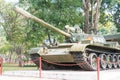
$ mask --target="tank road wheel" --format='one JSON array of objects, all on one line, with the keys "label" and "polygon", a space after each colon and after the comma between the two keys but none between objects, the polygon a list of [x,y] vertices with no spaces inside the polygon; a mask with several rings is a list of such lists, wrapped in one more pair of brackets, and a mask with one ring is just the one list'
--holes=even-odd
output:
[{"label": "tank road wheel", "polygon": [[107,65],[107,58],[105,54],[101,54],[99,55],[100,59],[100,65],[102,69],[106,69]]},{"label": "tank road wheel", "polygon": [[120,69],[120,56],[119,54],[117,58],[118,66]]},{"label": "tank road wheel", "polygon": [[113,63],[113,67],[116,68],[117,68],[117,63],[118,65],[117,60],[117,56],[115,55],[113,55],[113,61],[112,59]]},{"label": "tank road wheel", "polygon": [[107,61],[109,70],[110,69],[112,68],[112,56],[111,55],[107,55]]},{"label": "tank road wheel", "polygon": [[97,55],[95,53],[91,53],[90,52],[89,57],[88,59],[90,64],[93,69],[93,70],[97,70]]}]

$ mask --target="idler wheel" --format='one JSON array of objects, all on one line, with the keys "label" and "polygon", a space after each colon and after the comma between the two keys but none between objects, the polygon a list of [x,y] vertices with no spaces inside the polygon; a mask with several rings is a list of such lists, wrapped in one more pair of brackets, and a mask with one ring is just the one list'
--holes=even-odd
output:
[{"label": "idler wheel", "polygon": [[94,53],[90,53],[89,56],[88,60],[89,58],[89,62],[91,66],[93,69],[93,70],[97,70],[97,55]]},{"label": "idler wheel", "polygon": [[113,60],[112,58],[113,63],[113,67],[116,68],[117,68],[117,63],[118,65],[117,61],[118,62],[117,60],[117,56],[115,55],[113,55]]},{"label": "idler wheel", "polygon": [[120,67],[120,55],[117,56],[118,67]]},{"label": "idler wheel", "polygon": [[112,56],[111,55],[107,55],[107,61],[109,70],[110,69],[112,68]]},{"label": "idler wheel", "polygon": [[107,67],[107,56],[105,54],[101,54],[99,55],[100,59],[100,64],[101,68],[105,70]]}]

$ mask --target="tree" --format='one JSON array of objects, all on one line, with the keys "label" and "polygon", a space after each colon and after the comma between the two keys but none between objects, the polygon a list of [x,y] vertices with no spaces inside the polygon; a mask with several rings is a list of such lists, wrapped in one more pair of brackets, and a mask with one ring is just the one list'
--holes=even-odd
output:
[{"label": "tree", "polygon": [[118,29],[118,32],[120,32],[120,0],[119,2],[115,4],[115,8],[114,9],[116,10],[114,14],[113,12],[113,16],[114,22],[115,24]]},{"label": "tree", "polygon": [[[10,48],[11,52],[10,54],[14,53],[13,52],[13,51],[17,53],[15,54],[17,54],[19,59],[19,63],[21,63],[22,58],[21,60],[21,54],[22,54],[24,53],[23,48],[25,48],[25,44],[24,46],[25,42],[25,32],[26,34],[24,25],[25,23],[24,19],[17,14],[16,13],[13,9],[12,5],[13,6],[11,3],[6,3],[2,0],[0,0],[0,5],[1,3],[0,10],[1,20],[0,25],[4,28],[6,35],[6,37],[10,44],[13,46],[11,50]],[[18,65],[21,66],[21,64]]]},{"label": "tree", "polygon": [[[108,23],[107,22],[115,23],[114,24],[113,26],[115,27],[115,25],[118,29],[116,30],[120,31],[120,25],[119,27],[120,21],[120,1],[118,0],[82,0],[83,4],[84,7],[83,7],[85,14],[85,29],[87,33],[90,33],[91,29],[92,30],[95,32],[99,31],[97,30],[101,23],[104,27],[110,27],[108,26],[104,26]],[[115,29],[117,28],[113,28]]]},{"label": "tree", "polygon": [[[120,25],[119,27],[120,21],[120,1],[118,0],[102,0],[100,14],[101,12],[100,19],[100,23],[104,24],[103,25],[107,23],[107,22],[111,22],[115,24],[114,25],[120,33]],[[106,25],[105,27],[107,27]]]}]

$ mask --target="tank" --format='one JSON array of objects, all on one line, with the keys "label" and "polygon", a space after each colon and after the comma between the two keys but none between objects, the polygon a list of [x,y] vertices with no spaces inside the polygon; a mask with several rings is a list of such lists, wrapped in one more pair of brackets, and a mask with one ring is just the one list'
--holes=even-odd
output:
[{"label": "tank", "polygon": [[[56,32],[61,34],[61,35],[65,36],[65,42],[63,43],[59,43],[55,40],[57,39],[51,39],[51,44],[49,40],[45,40],[45,45],[44,45],[40,47],[32,48],[29,51],[29,55],[30,53],[31,58],[35,64],[39,67],[39,62],[38,58],[41,57],[42,59],[42,69],[59,69],[63,68],[67,69],[69,67],[64,67],[65,65],[69,65],[73,67],[71,68],[84,69],[82,70],[92,71],[97,70],[97,57],[100,57],[100,68],[103,70],[109,69],[113,69],[120,68],[120,46],[118,42],[107,41],[102,35],[89,34],[85,34],[79,27],[80,26],[75,25],[74,27],[70,27],[69,25],[66,25],[64,30],[61,30],[46,22],[36,17],[24,10],[16,6],[14,9],[17,13],[19,13],[27,18],[31,19],[39,23],[40,23],[40,25],[46,28],[56,31]],[[60,66],[61,65],[63,66]]]}]

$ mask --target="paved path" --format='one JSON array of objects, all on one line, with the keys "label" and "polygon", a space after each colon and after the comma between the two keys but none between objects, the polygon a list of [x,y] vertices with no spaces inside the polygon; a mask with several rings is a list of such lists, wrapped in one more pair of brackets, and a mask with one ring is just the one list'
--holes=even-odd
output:
[{"label": "paved path", "polygon": [[[2,74],[4,75],[0,77],[0,80],[97,80],[97,72],[95,71],[69,71],[67,70],[68,71],[61,70],[63,71],[58,70],[60,71],[54,70],[55,71],[50,70],[46,71],[42,71],[42,78],[39,78],[39,71],[35,70],[37,71],[7,71]],[[100,71],[100,80],[120,80],[120,69],[114,69],[116,70],[112,70]]]},{"label": "paved path", "polygon": [[16,76],[0,76],[0,80],[56,80],[58,79],[53,79],[43,78],[31,77],[22,77],[18,76],[20,77]]}]

